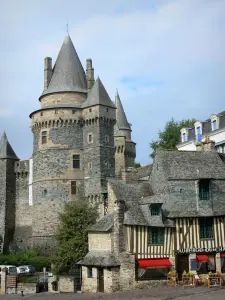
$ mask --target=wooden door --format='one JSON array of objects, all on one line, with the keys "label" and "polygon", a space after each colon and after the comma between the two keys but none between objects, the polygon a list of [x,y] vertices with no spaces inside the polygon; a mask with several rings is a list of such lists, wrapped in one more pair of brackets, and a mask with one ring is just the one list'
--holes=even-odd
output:
[{"label": "wooden door", "polygon": [[98,288],[99,286],[98,291],[100,292],[104,292],[104,270],[103,268],[99,268],[98,271]]},{"label": "wooden door", "polygon": [[177,270],[179,278],[180,281],[182,279],[182,275],[184,271],[189,272],[189,256],[188,254],[186,255],[178,255],[177,264]]}]

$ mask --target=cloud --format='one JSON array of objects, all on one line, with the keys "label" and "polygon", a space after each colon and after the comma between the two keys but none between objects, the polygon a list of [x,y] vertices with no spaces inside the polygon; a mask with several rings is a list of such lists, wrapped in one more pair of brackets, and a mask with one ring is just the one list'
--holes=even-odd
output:
[{"label": "cloud", "polygon": [[[28,141],[24,138],[24,144],[31,150],[31,138],[28,115],[33,110],[39,107],[38,98],[43,90],[43,60],[45,56],[51,56],[55,61],[65,34],[65,24],[69,20],[69,31],[81,60],[84,66],[86,57],[92,57],[96,76],[100,75],[102,82],[113,99],[117,87],[129,120],[133,125],[133,138],[137,145],[137,160],[143,163],[148,163],[149,142],[157,137],[158,132],[171,117],[178,119],[188,118],[205,119],[213,112],[218,112],[224,110],[225,46],[224,40],[225,30],[225,0],[172,0],[152,1],[118,0],[111,2],[99,0],[97,4],[91,1],[83,3],[79,1],[33,1],[31,6],[26,6],[27,1],[21,1],[16,11],[12,10],[15,1],[8,1],[3,19],[4,23],[9,24],[9,31],[11,35],[0,29],[0,35],[4,41],[2,49],[0,77],[3,90],[0,100],[1,107],[14,110],[16,115],[22,106],[19,121],[21,126],[27,126]],[[21,157],[26,158],[24,148],[15,143]],[[15,17],[14,24],[8,22]],[[13,122],[8,127],[13,129]],[[7,92],[3,91],[8,84]],[[4,125],[0,121],[0,128]]]}]

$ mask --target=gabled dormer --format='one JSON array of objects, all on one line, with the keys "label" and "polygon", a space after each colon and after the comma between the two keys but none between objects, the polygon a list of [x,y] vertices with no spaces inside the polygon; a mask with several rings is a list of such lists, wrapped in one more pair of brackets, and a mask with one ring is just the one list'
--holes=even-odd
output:
[{"label": "gabled dormer", "polygon": [[194,124],[195,130],[195,141],[197,142],[201,142],[203,133],[202,128],[202,123],[200,121],[196,121]]},{"label": "gabled dormer", "polygon": [[214,131],[218,129],[219,127],[219,119],[217,115],[216,114],[212,114],[210,118],[211,122],[211,130]]}]

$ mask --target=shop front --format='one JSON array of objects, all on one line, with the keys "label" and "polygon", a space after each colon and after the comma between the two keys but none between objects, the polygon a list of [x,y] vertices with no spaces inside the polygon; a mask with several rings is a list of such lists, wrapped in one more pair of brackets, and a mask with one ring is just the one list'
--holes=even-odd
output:
[{"label": "shop front", "polygon": [[176,269],[180,278],[184,272],[191,272],[199,274],[207,274],[211,272],[213,273],[218,272],[225,273],[225,247],[218,247],[214,248],[193,248],[181,249],[175,252],[176,260]]},{"label": "shop front", "polygon": [[136,271],[136,279],[139,280],[165,280],[167,277],[168,272],[172,269],[172,264],[169,258],[160,258],[158,259],[139,259],[137,262]]}]

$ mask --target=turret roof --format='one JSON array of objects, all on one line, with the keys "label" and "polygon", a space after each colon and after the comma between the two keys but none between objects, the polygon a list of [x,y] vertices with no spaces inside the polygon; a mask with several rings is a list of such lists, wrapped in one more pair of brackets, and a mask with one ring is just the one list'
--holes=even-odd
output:
[{"label": "turret roof", "polygon": [[83,107],[88,107],[97,105],[101,105],[108,106],[114,108],[116,108],[114,104],[110,98],[106,90],[99,77],[98,77],[95,82],[92,88],[89,92],[88,95],[87,100],[84,102]]},{"label": "turret roof", "polygon": [[19,159],[16,155],[10,144],[8,140],[5,132],[4,132],[0,141],[0,159],[12,159],[19,160]]},{"label": "turret roof", "polygon": [[57,58],[55,65],[53,69],[53,74],[47,90],[43,92],[42,96],[50,93],[61,92],[87,92],[87,85],[85,72],[76,51],[71,39],[69,35],[67,35],[64,40],[63,44]]},{"label": "turret roof", "polygon": [[130,124],[128,123],[123,107],[117,90],[115,98],[115,104],[117,109],[116,112],[116,118],[119,131],[120,130],[131,130]]}]

